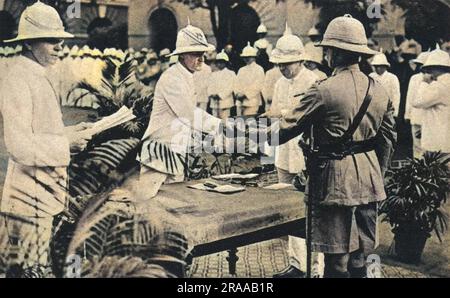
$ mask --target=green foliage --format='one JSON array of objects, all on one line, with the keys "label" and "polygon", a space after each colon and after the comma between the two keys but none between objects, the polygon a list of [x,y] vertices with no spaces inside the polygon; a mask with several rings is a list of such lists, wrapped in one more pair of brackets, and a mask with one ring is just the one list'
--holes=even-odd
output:
[{"label": "green foliage", "polygon": [[389,222],[392,228],[394,233],[401,232],[405,232],[414,233],[421,232],[431,235],[433,229],[441,241],[441,235],[447,228],[447,223],[446,216],[441,207],[446,202],[450,189],[449,181],[450,177],[450,172],[448,168],[448,164],[450,160],[449,156],[439,153],[426,153],[423,158],[411,160],[410,164],[402,168],[387,172],[387,180],[386,189],[388,198],[381,204],[380,211],[384,216],[383,220]]}]

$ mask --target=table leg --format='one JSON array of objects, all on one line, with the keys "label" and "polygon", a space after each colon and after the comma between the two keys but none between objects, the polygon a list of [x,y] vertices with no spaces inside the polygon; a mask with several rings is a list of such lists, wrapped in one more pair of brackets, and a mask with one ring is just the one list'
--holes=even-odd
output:
[{"label": "table leg", "polygon": [[229,269],[229,274],[233,276],[236,276],[236,264],[239,259],[239,258],[237,255],[238,250],[237,248],[233,248],[229,250],[228,251],[228,257],[225,259],[228,261]]}]

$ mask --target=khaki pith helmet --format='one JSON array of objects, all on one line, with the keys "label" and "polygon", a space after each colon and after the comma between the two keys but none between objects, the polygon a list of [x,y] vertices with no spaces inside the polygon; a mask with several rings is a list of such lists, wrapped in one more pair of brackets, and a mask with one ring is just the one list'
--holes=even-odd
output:
[{"label": "khaki pith helmet", "polygon": [[201,29],[188,24],[188,26],[182,29],[178,32],[175,51],[166,57],[174,55],[178,55],[183,53],[200,52],[209,52],[215,50],[215,46],[208,43],[205,35]]},{"label": "khaki pith helmet", "polygon": [[333,47],[348,51],[369,55],[375,55],[379,53],[370,49],[367,45],[367,39],[364,27],[362,23],[348,14],[344,15],[344,16],[333,19],[329,24],[326,30],[322,41],[317,45],[324,47]]},{"label": "khaki pith helmet", "polygon": [[20,19],[18,29],[18,34],[16,38],[4,41],[6,42],[13,42],[33,39],[50,38],[64,39],[67,38],[73,38],[73,35],[65,31],[62,21],[58,13],[54,8],[39,1],[34,4],[26,8],[23,12]]}]

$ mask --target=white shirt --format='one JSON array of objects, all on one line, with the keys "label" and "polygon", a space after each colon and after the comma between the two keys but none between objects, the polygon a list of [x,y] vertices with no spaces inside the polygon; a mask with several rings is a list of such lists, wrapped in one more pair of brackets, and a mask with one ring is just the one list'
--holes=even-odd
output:
[{"label": "white shirt", "polygon": [[46,69],[37,63],[23,56],[17,56],[10,64],[9,71],[1,83],[2,110],[4,126],[4,137],[7,150],[13,160],[21,165],[41,167],[63,167],[68,166],[70,159],[70,152],[69,141],[65,133],[62,115],[57,95],[46,74]]},{"label": "white shirt", "polygon": [[218,103],[214,101],[211,102],[211,108],[218,109],[228,109],[234,106],[233,92],[236,76],[234,72],[226,68],[222,69],[224,70],[219,70],[212,73],[210,77],[208,86],[207,91],[208,96],[215,95],[219,95],[220,99]]},{"label": "white shirt", "polygon": [[395,110],[394,115],[398,117],[398,113],[400,104],[400,84],[398,78],[393,74],[387,71],[385,71],[382,75],[378,75],[375,71],[369,75],[380,82],[387,92],[393,104],[393,106]]},{"label": "white shirt", "polygon": [[249,65],[247,65],[239,69],[236,79],[235,92],[244,94],[247,98],[243,101],[242,106],[245,107],[257,107],[261,105],[261,93],[264,85],[265,75],[263,68],[254,62]]},{"label": "white shirt", "polygon": [[208,85],[209,80],[212,73],[211,67],[206,64],[203,64],[201,70],[193,74],[195,89],[195,97],[196,103],[208,103],[208,95],[207,91]]},{"label": "white shirt", "polygon": [[[292,79],[286,79],[284,76],[279,79],[275,85],[273,100],[271,108],[271,113],[284,116],[291,110],[292,110],[299,98],[293,96],[306,92],[319,78],[311,71],[302,66],[302,69],[296,77]],[[298,173],[305,168],[303,153],[298,144],[300,136],[297,137],[284,144],[277,147],[275,158],[275,166],[291,173]]]},{"label": "white shirt", "polygon": [[414,98],[412,105],[416,108],[423,109],[422,118],[422,129],[421,146],[424,150],[431,151],[441,151],[445,153],[450,153],[450,98],[450,74],[442,74],[437,80],[429,84],[421,84],[418,92],[418,96]]},{"label": "white shirt", "polygon": [[178,62],[163,73],[156,85],[152,111],[149,125],[144,135],[143,139],[149,138],[156,141],[169,145],[174,152],[185,154],[187,151],[191,134],[191,129],[198,131],[202,131],[213,135],[218,133],[221,122],[221,120],[196,107],[195,102],[195,92],[193,76],[194,75]]},{"label": "white shirt", "polygon": [[280,72],[279,68],[276,66],[266,72],[265,76],[264,85],[262,91],[263,96],[265,101],[273,99],[273,95],[276,82],[282,77],[282,73]]},{"label": "white shirt", "polygon": [[418,96],[418,92],[419,88],[422,84],[427,84],[423,80],[423,73],[419,73],[412,76],[409,83],[408,88],[406,102],[405,118],[410,120],[411,124],[416,125],[422,125],[422,109],[415,108],[412,104],[417,96]]}]

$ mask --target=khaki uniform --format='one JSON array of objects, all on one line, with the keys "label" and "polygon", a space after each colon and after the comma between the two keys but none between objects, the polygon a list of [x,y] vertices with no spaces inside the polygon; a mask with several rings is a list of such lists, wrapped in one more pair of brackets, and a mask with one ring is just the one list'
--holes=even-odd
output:
[{"label": "khaki uniform", "polygon": [[[386,199],[383,181],[383,172],[387,169],[397,137],[394,128],[393,107],[388,95],[380,83],[374,82],[373,99],[365,116],[354,134],[354,141],[362,141],[377,136],[377,146],[374,151],[348,156],[340,160],[327,160],[319,167],[317,176],[312,177],[320,187],[314,195],[315,206],[313,210],[312,239],[312,250],[327,253],[348,253],[363,248],[376,248],[376,203]],[[279,130],[273,128],[271,133],[278,133],[281,145],[304,132],[309,132],[313,125],[314,142],[317,146],[328,144],[343,135],[361,106],[368,87],[368,78],[359,69],[358,64],[343,68],[337,68],[332,77],[314,86],[298,101],[293,110],[281,119]],[[309,190],[307,186],[305,198],[310,199]],[[365,218],[363,222],[358,218]]]}]

